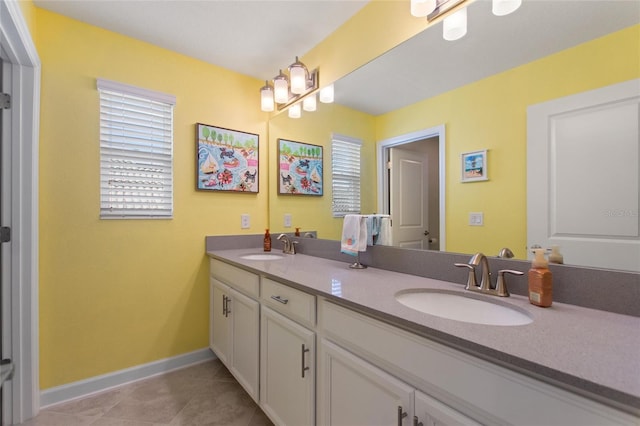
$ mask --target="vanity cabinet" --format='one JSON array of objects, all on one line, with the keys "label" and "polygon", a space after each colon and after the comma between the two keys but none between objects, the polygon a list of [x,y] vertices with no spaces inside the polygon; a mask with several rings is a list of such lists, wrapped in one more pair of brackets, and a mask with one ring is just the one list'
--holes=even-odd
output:
[{"label": "vanity cabinet", "polygon": [[315,424],[315,333],[299,324],[267,307],[263,306],[261,316],[261,363],[260,367],[261,377],[260,405],[267,415],[278,425],[302,426]]},{"label": "vanity cabinet", "polygon": [[[321,299],[318,305],[318,332],[333,345],[321,344],[323,354],[317,370],[320,378],[318,410],[324,424],[344,424],[340,422],[331,423],[335,411],[331,404],[338,399],[331,394],[337,389],[342,398],[349,398],[342,404],[350,404],[355,397],[349,394],[330,370],[336,367],[338,361],[352,368],[350,374],[355,377],[357,370],[363,371],[364,362],[371,364],[370,371],[379,371],[377,376],[384,377],[383,373],[414,388],[414,397],[405,411],[407,415],[400,424],[407,425],[413,424],[413,416],[424,425],[480,424],[609,425],[636,425],[637,418],[607,406],[505,368],[501,366],[426,339],[329,301]],[[370,373],[368,385],[364,378],[359,379],[360,385],[368,387],[368,393],[380,393],[380,381],[373,381]],[[378,402],[373,400],[359,409],[378,410]],[[340,360],[348,359],[345,353],[354,354],[349,363]],[[392,395],[397,383],[386,389]],[[340,366],[345,372],[348,367]]]},{"label": "vanity cabinet", "polygon": [[[235,272],[230,275],[224,273],[225,269],[217,269],[212,265],[210,281],[210,347],[252,398],[257,402],[259,398],[259,332],[260,310],[259,302],[235,289],[234,283],[241,282],[236,288],[249,289],[248,293],[254,293],[257,298],[258,286],[258,276],[238,269],[239,277]],[[223,278],[224,282],[215,277]],[[252,283],[256,284],[255,288]]]},{"label": "vanity cabinet", "polygon": [[395,425],[430,426],[479,425],[475,421],[398,379],[379,368],[323,338],[319,350],[320,367],[319,388],[322,394],[318,396],[318,423],[323,425],[342,426]]}]

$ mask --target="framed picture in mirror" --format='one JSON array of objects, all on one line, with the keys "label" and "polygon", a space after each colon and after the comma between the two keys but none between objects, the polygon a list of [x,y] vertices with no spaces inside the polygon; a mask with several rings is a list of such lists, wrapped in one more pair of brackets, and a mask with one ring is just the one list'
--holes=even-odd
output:
[{"label": "framed picture in mirror", "polygon": [[323,196],[323,147],[316,145],[282,139],[278,139],[278,194],[287,195],[302,195]]},{"label": "framed picture in mirror", "polygon": [[197,176],[196,185],[196,190],[217,191],[228,191],[248,193],[259,193],[259,135],[220,127],[197,123],[196,127],[197,163],[196,172]]},{"label": "framed picture in mirror", "polygon": [[461,154],[462,183],[467,182],[484,181],[488,180],[487,169],[488,171],[487,156],[487,150],[481,150],[479,151],[469,152]]}]

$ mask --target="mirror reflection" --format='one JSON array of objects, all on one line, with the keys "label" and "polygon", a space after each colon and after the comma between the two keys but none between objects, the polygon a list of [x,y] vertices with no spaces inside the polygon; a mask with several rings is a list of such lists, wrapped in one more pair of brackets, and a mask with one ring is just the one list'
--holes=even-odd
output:
[{"label": "mirror reflection", "polygon": [[[325,146],[324,175],[325,196],[318,198],[278,196],[275,190],[275,166],[270,164],[270,222],[275,231],[293,231],[294,227],[317,230],[320,238],[340,239],[342,220],[331,216],[331,134],[344,135],[362,140],[362,214],[389,212],[389,191],[385,187],[385,172],[377,169],[386,164],[387,152],[377,145],[443,127],[442,180],[438,186],[443,192],[442,210],[429,203],[429,210],[439,212],[443,233],[438,235],[439,226],[431,223],[425,229],[438,242],[432,246],[427,242],[424,248],[470,253],[481,251],[488,255],[497,255],[501,248],[509,247],[517,258],[527,258],[527,107],[640,77],[640,3],[625,1],[568,2],[564,1],[526,1],[514,14],[503,17],[491,16],[490,2],[478,1],[468,6],[469,31],[465,38],[449,43],[442,39],[441,24],[437,24],[335,83],[336,104],[319,104],[318,110],[294,120],[281,113],[269,122],[270,158],[276,158],[275,146],[280,138]],[[487,149],[488,181],[464,183],[461,178],[461,154]],[[292,214],[292,228],[283,228],[284,213]],[[482,213],[482,226],[469,223],[476,213]],[[570,253],[564,253],[565,263],[573,263]]]}]

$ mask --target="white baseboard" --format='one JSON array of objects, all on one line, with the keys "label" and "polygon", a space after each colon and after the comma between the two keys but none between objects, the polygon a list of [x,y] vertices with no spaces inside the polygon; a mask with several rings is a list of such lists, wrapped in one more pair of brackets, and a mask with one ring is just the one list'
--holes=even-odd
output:
[{"label": "white baseboard", "polygon": [[182,368],[216,358],[209,348],[196,351],[164,359],[95,377],[47,389],[40,393],[41,409],[53,405],[105,391],[112,388]]}]

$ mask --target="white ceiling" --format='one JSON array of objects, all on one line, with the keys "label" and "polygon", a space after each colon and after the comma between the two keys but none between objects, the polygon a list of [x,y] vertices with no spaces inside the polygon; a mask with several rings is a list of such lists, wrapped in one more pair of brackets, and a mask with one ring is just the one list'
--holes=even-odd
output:
[{"label": "white ceiling", "polygon": [[[491,14],[489,0],[479,0],[468,6],[468,35],[457,41],[449,42],[442,40],[440,23],[432,27],[336,83],[336,102],[376,115],[408,105],[417,101],[505,70],[640,22],[640,0],[524,0],[520,9],[508,16],[498,17]],[[352,16],[368,2],[360,0],[254,0],[34,0],[37,6],[113,31],[132,37],[262,80],[272,78],[280,68],[286,68],[294,59],[294,55],[302,56]]]}]

